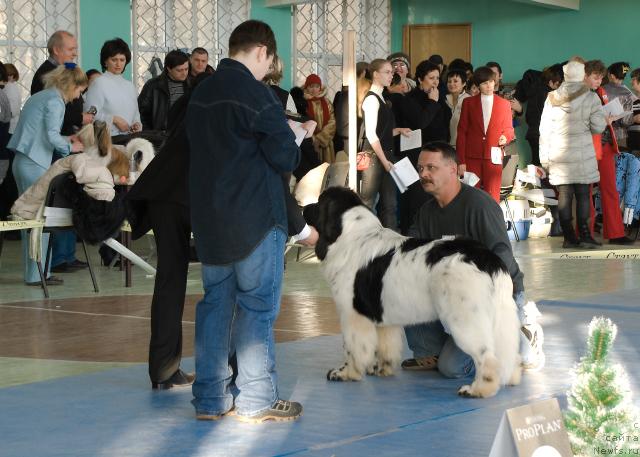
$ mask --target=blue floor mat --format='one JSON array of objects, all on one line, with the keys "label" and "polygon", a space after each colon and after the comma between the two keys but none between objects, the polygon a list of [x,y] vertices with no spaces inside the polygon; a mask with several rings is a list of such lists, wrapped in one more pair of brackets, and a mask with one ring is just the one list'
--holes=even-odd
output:
[{"label": "blue floor mat", "polygon": [[[482,400],[461,398],[455,394],[462,381],[444,379],[436,372],[400,372],[389,378],[370,377],[358,383],[330,383],[325,378],[327,370],[342,363],[340,336],[321,337],[276,345],[281,396],[302,402],[305,415],[298,421],[289,423],[243,424],[229,418],[213,422],[195,421],[190,388],[156,392],[150,390],[146,365],[142,365],[0,389],[0,453],[3,457],[96,456],[370,456],[487,456],[500,419],[505,409],[541,399],[564,395],[570,384],[569,370],[584,352],[588,324],[594,315],[606,315],[619,325],[619,332],[612,356],[626,367],[635,392],[640,378],[640,359],[635,342],[640,341],[640,312],[631,295],[608,301],[578,303],[547,301],[538,304],[544,315],[546,366],[542,372],[524,374],[522,385],[502,389],[495,398]],[[193,359],[184,360],[185,369],[193,369]]]}]

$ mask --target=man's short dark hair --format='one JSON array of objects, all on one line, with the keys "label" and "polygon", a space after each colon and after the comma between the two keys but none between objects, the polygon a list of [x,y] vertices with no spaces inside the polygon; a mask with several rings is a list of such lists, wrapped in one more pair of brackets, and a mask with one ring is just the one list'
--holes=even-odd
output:
[{"label": "man's short dark hair", "polygon": [[466,68],[466,61],[460,58],[457,58],[452,60],[449,64],[449,69],[461,69],[465,70]]},{"label": "man's short dark hair", "polygon": [[458,67],[453,67],[455,68],[450,68],[447,73],[447,80],[452,77],[458,76],[460,78],[463,85],[466,83],[467,79],[466,70],[462,68]]},{"label": "man's short dark hair", "polygon": [[631,79],[636,79],[634,80],[640,81],[640,68],[635,68],[631,73]]},{"label": "man's short dark hair", "polygon": [[501,74],[503,73],[502,69],[499,63],[498,63],[494,61],[490,61],[485,64],[486,67],[494,67],[498,69],[498,73]]},{"label": "man's short dark hair", "polygon": [[427,74],[435,70],[436,71],[440,72],[439,66],[428,60],[426,60],[419,63],[415,70],[415,77],[419,80],[423,80]]},{"label": "man's short dark hair", "polygon": [[114,38],[114,39],[106,41],[103,45],[100,52],[100,60],[102,71],[106,71],[106,60],[116,55],[121,54],[125,56],[125,66],[123,67],[123,71],[130,62],[131,60],[131,53],[130,49],[128,45],[123,39],[119,38]]},{"label": "man's short dark hair", "polygon": [[182,51],[178,50],[171,50],[166,56],[164,60],[164,66],[165,70],[170,69],[188,62],[188,58],[187,54]]},{"label": "man's short dark hair", "polygon": [[606,76],[607,69],[604,63],[600,60],[592,60],[585,62],[585,75],[588,76],[595,73],[601,76]]},{"label": "man's short dark hair", "polygon": [[457,163],[457,154],[455,148],[449,144],[445,142],[441,141],[434,141],[423,145],[421,151],[435,152],[439,152],[442,154],[443,158],[451,160]]},{"label": "man's short dark hair", "polygon": [[444,63],[442,56],[438,54],[432,54],[427,60],[437,65],[443,65]]},{"label": "man's short dark hair", "polygon": [[269,25],[261,21],[255,20],[247,20],[239,25],[233,30],[229,39],[229,56],[233,56],[241,52],[247,52],[257,46],[265,46],[267,51],[267,56],[275,55],[277,50],[275,37],[273,31]]},{"label": "man's short dark hair", "polygon": [[495,75],[492,69],[487,66],[483,66],[476,69],[473,74],[473,78],[476,85],[481,86],[479,85],[483,83],[491,80],[495,80]]},{"label": "man's short dark hair", "polygon": [[619,80],[623,80],[630,69],[630,64],[627,62],[617,62],[612,64],[608,68],[608,73],[615,76]]},{"label": "man's short dark hair", "polygon": [[208,52],[205,48],[199,47],[197,47],[192,50],[191,55],[196,54],[204,54],[208,56]]}]

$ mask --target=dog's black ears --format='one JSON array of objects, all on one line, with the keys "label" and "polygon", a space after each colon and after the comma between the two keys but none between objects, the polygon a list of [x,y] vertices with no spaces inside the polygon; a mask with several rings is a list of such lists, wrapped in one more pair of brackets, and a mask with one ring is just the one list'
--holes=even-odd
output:
[{"label": "dog's black ears", "polygon": [[320,236],[315,246],[315,251],[316,255],[320,261],[324,260],[327,254],[328,250],[328,244],[326,240],[323,236]]},{"label": "dog's black ears", "polygon": [[303,216],[307,224],[316,228],[318,228],[319,218],[319,205],[316,203],[308,205],[303,208]]}]

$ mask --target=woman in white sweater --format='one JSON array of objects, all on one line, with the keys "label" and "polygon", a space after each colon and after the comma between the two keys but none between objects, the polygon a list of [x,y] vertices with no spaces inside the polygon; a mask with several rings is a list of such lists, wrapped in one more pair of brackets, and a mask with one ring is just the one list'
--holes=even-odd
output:
[{"label": "woman in white sweater", "polygon": [[132,82],[123,78],[122,74],[127,65],[131,60],[131,52],[125,41],[119,38],[104,42],[100,55],[101,65],[104,73],[91,84],[85,96],[84,110],[88,110],[93,106],[97,111],[94,119],[110,123],[112,136],[126,134],[140,131],[142,127],[137,102],[137,92]]}]

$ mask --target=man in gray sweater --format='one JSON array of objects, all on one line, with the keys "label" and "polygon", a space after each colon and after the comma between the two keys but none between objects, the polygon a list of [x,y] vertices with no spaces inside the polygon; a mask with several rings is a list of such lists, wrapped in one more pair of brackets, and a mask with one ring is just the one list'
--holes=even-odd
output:
[{"label": "man in gray sweater", "polygon": [[[512,251],[501,209],[488,193],[459,182],[455,149],[445,142],[433,142],[423,146],[417,165],[421,186],[430,196],[417,213],[415,221],[409,230],[409,236],[424,239],[452,238],[461,236],[480,241],[502,259],[513,280],[513,292],[522,326],[521,351],[524,368],[531,370],[540,369],[544,364],[544,355],[542,351],[543,335],[541,326],[535,322],[540,314],[534,302],[525,303],[523,277]],[[473,360],[457,346],[442,324],[436,322],[405,327],[408,344],[415,357],[402,362],[402,368],[410,370],[423,370],[438,369],[443,376],[454,378],[473,375],[475,371]]]}]

